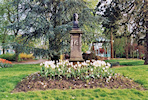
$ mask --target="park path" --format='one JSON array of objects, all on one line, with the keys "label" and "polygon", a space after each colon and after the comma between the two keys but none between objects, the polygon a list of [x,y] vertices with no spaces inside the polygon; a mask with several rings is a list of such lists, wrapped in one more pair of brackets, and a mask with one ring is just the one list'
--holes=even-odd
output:
[{"label": "park path", "polygon": [[48,60],[43,59],[40,59],[38,60],[33,60],[20,62],[12,62],[12,64],[39,64]]}]

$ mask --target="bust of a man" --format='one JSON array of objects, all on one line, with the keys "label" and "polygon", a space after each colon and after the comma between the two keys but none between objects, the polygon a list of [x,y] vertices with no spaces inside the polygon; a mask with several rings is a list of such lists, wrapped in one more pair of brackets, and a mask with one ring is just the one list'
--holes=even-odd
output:
[{"label": "bust of a man", "polygon": [[74,19],[73,24],[73,28],[77,28],[75,29],[79,28],[78,25],[79,21],[78,23],[78,14],[76,13],[73,15]]}]

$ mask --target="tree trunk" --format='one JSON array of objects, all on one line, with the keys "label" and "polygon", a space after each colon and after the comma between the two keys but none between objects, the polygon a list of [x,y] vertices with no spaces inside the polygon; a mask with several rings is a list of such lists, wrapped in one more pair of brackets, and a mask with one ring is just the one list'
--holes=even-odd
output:
[{"label": "tree trunk", "polygon": [[134,43],[133,41],[132,50],[132,58],[134,58]]},{"label": "tree trunk", "polygon": [[3,47],[2,45],[3,50],[2,48],[3,54],[5,54],[5,47],[6,39],[6,35],[7,29],[4,30],[4,35],[2,43]]},{"label": "tree trunk", "polygon": [[129,41],[130,45],[129,43],[130,47],[130,57],[132,57],[132,46],[131,42],[132,40],[130,36],[130,43]]},{"label": "tree trunk", "polygon": [[126,46],[125,51],[126,49],[125,53],[126,51],[126,59],[128,59],[128,43],[127,36],[125,42],[126,40]]},{"label": "tree trunk", "polygon": [[148,30],[146,30],[145,45],[146,49],[145,50],[145,60],[144,64],[147,65],[148,65]]},{"label": "tree trunk", "polygon": [[3,47],[2,52],[3,50],[3,54],[5,54],[5,49]]},{"label": "tree trunk", "polygon": [[139,55],[139,59],[141,59],[141,45],[139,45],[138,48]]},{"label": "tree trunk", "polygon": [[145,0],[144,9],[144,13],[146,16],[144,20],[145,20],[145,26],[146,30],[145,43],[145,48],[146,46],[145,53],[145,60],[144,64],[147,65],[148,65],[148,8],[147,10],[148,6],[148,1],[146,0]]},{"label": "tree trunk", "polygon": [[[18,58],[19,54],[18,50],[18,46],[16,46],[15,51],[15,61],[18,62]],[[17,0],[17,17],[18,27],[19,27],[19,13],[18,15],[19,11],[19,7],[18,9],[19,3],[19,1]],[[15,37],[17,37],[19,30],[19,28],[18,28],[17,28],[15,33]],[[16,43],[16,45],[17,45],[17,44]]]},{"label": "tree trunk", "polygon": [[117,56],[116,55],[116,51],[114,51],[114,55],[115,59]]},{"label": "tree trunk", "polygon": [[112,31],[113,33],[113,28],[111,28],[110,40],[111,46],[111,58],[114,58],[114,54],[113,45],[113,35]]},{"label": "tree trunk", "polygon": [[15,61],[18,62],[18,58],[19,54],[18,52],[18,48],[16,46],[15,53]]},{"label": "tree trunk", "polygon": [[[5,54],[5,50],[4,45],[5,41],[4,40],[2,43],[2,48],[3,54]],[[5,36],[4,39],[5,40]]]}]

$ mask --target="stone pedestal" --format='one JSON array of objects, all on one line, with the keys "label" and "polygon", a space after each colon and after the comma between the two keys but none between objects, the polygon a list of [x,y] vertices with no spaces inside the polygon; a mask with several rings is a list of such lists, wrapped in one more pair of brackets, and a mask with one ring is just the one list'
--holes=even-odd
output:
[{"label": "stone pedestal", "polygon": [[81,62],[85,60],[82,58],[81,44],[81,40],[82,32],[80,29],[72,29],[70,32],[71,36],[70,34],[71,38],[71,47],[70,58],[70,62],[76,62],[78,61]]}]

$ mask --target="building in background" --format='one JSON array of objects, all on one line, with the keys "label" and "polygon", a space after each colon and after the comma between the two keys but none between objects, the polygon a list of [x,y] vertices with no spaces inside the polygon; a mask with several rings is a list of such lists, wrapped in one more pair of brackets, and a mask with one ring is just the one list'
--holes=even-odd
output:
[{"label": "building in background", "polygon": [[[5,54],[8,53],[14,54],[15,52],[12,47],[7,48],[9,49],[5,49]],[[0,47],[0,55],[4,54],[3,53],[3,49],[1,45]]]}]

